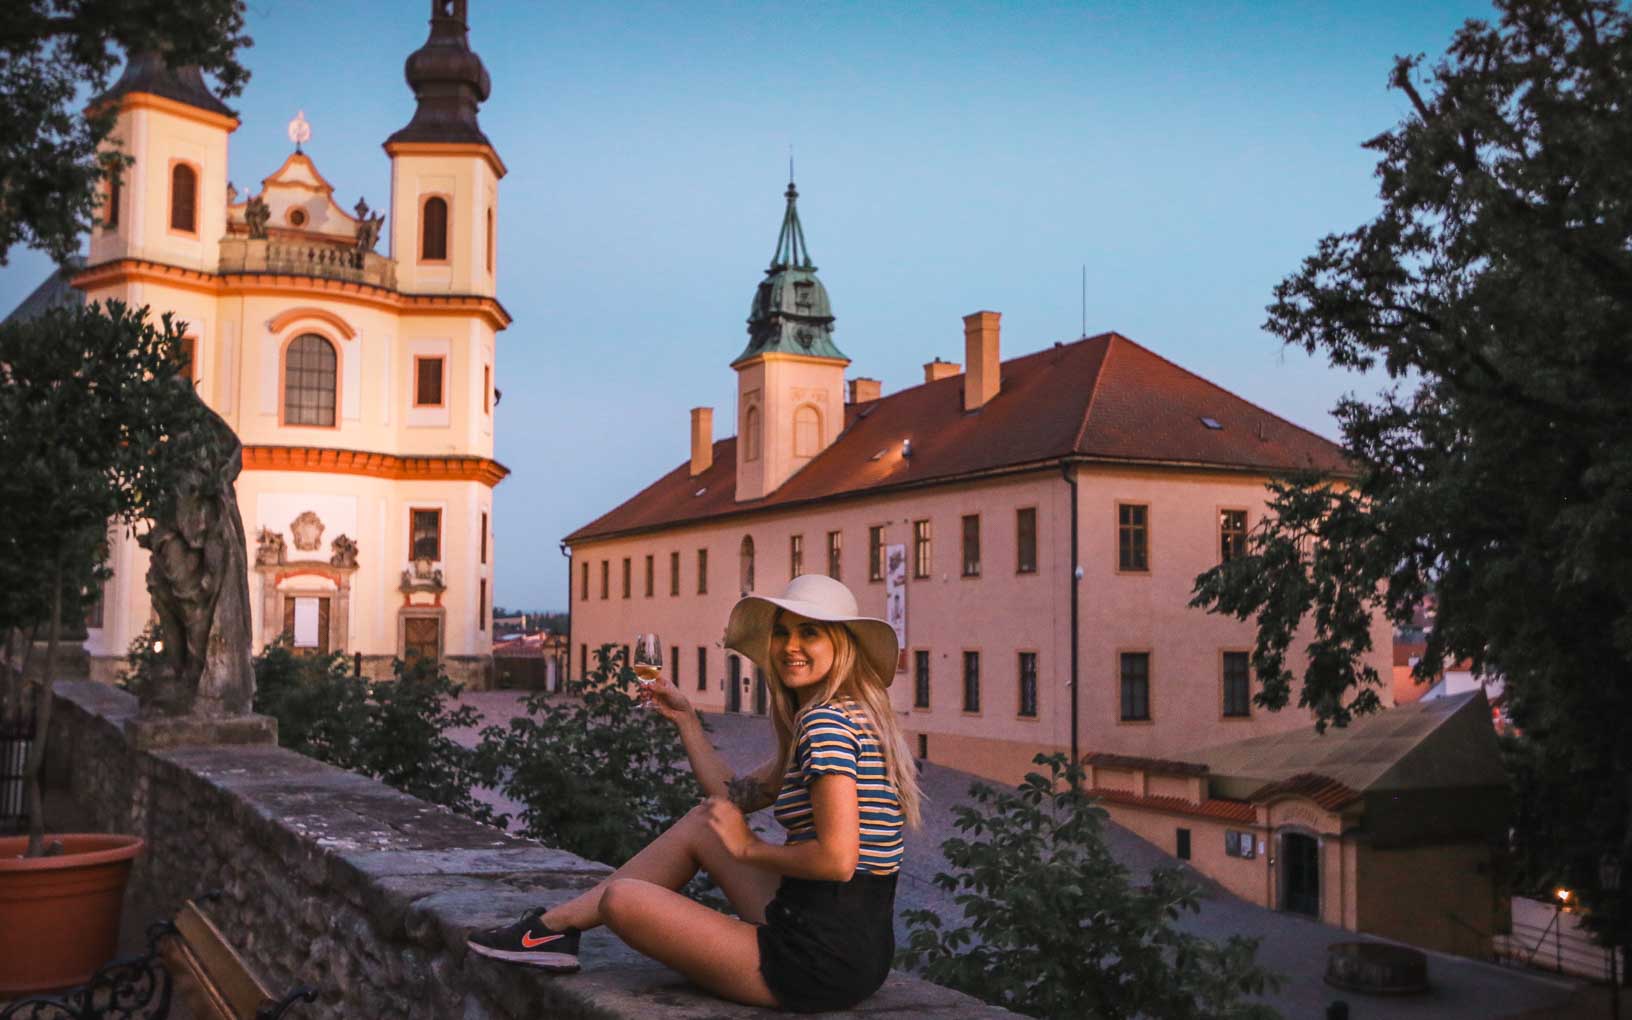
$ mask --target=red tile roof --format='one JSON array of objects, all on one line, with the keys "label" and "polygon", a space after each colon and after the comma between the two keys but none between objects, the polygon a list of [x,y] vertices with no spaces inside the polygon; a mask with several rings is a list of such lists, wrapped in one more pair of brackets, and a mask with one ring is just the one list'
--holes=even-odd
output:
[{"label": "red tile roof", "polygon": [[1244,802],[1210,798],[1196,805],[1182,798],[1165,796],[1141,796],[1124,791],[1094,788],[1090,795],[1097,800],[1134,807],[1142,807],[1195,816],[1207,817],[1251,825],[1257,820],[1254,805]]},{"label": "red tile roof", "polygon": [[1138,769],[1167,774],[1192,775],[1202,775],[1208,773],[1208,767],[1201,764],[1165,759],[1126,755],[1104,752],[1091,752],[1083,756],[1084,763],[1095,766],[1117,768]]},{"label": "red tile roof", "polygon": [[[566,536],[567,543],[699,522],[713,518],[870,494],[986,474],[1042,467],[1066,457],[1112,462],[1178,464],[1271,473],[1310,468],[1339,473],[1349,469],[1340,446],[1271,414],[1117,334],[1107,333],[1004,361],[1000,394],[974,413],[962,410],[963,375],[921,384],[863,404],[847,405],[845,428],[832,444],[771,494],[757,501],[735,501],[736,438],[714,442],[712,467],[697,478],[689,477],[689,459],[618,507]],[[912,457],[901,456],[902,440],[911,438]],[[1204,416],[1223,426],[1215,430],[1202,422]]]},{"label": "red tile roof", "polygon": [[1337,781],[1316,773],[1301,773],[1290,778],[1265,785],[1250,796],[1252,802],[1260,802],[1279,796],[1299,796],[1313,801],[1326,810],[1337,811],[1361,797],[1359,792]]}]

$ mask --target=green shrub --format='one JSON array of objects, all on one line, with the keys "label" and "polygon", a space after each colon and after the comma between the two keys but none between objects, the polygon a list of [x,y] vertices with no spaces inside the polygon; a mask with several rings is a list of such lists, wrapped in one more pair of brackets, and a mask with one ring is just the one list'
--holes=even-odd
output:
[{"label": "green shrub", "polygon": [[451,681],[436,662],[394,660],[394,680],[375,682],[350,675],[344,654],[317,656],[298,654],[280,642],[256,658],[256,710],[278,719],[280,745],[339,767],[374,777],[403,792],[487,824],[503,826],[507,818],[473,797],[474,788],[497,785],[494,760],[457,743],[445,735],[450,728],[475,726],[479,718],[473,706],[450,707],[463,688]]},{"label": "green shrub", "polygon": [[1146,887],[1132,886],[1127,870],[1108,851],[1101,827],[1107,814],[1074,785],[1082,771],[1058,754],[1033,759],[1052,775],[1029,774],[1016,791],[999,791],[978,782],[970,788],[976,806],[957,808],[957,828],[969,838],[951,837],[941,847],[953,871],[936,875],[936,885],[954,894],[968,924],[943,931],[940,917],[927,910],[902,912],[912,934],[897,961],[934,981],[1026,1015],[1051,1018],[1219,1018],[1241,1020],[1276,1017],[1272,1008],[1245,999],[1278,986],[1280,980],[1255,963],[1257,940],[1233,935],[1221,945],[1180,931],[1173,924],[1182,912],[1198,910],[1198,890],[1193,881],[1175,868],[1157,869]]},{"label": "green shrub", "polygon": [[585,679],[566,682],[566,699],[537,692],[526,700],[526,714],[483,731],[481,755],[504,773],[503,791],[523,806],[520,817],[525,835],[592,860],[621,865],[698,803],[703,795],[690,770],[675,726],[633,697],[637,682],[620,649],[608,644],[596,651],[597,668]]}]

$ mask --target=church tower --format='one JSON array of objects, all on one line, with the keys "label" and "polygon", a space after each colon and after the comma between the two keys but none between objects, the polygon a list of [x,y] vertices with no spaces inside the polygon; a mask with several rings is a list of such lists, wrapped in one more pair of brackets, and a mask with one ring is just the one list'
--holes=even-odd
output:
[{"label": "church tower", "polygon": [[807,248],[797,210],[798,191],[791,179],[785,194],[787,204],[774,256],[755,294],[747,325],[749,344],[731,364],[738,374],[738,433],[736,498],[739,502],[760,499],[775,491],[787,478],[827,447],[843,426],[844,372],[849,360],[832,341],[834,317],[827,292],[817,276]]},{"label": "church tower", "polygon": [[429,38],[405,63],[405,77],[416,95],[417,107],[412,120],[383,144],[392,161],[391,256],[396,260],[398,288],[405,293],[493,296],[496,292],[498,182],[507,170],[477,122],[478,105],[490,96],[490,78],[478,55],[469,48],[465,0],[432,0]]},{"label": "church tower", "polygon": [[116,120],[110,138],[133,162],[124,168],[118,182],[105,182],[103,206],[90,238],[89,265],[123,259],[138,259],[209,273],[217,271],[220,241],[226,233],[228,136],[240,125],[236,115],[209,90],[198,67],[169,68],[157,52],[140,52],[130,58],[121,77],[108,92],[92,101],[93,108],[116,103]]}]

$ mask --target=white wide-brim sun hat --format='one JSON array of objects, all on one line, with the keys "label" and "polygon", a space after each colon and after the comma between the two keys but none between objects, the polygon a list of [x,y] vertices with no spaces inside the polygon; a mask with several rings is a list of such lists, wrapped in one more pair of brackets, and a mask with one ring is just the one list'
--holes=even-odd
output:
[{"label": "white wide-brim sun hat", "polygon": [[779,596],[746,595],[733,607],[727,625],[724,642],[727,648],[740,652],[765,669],[770,670],[769,642],[776,612],[782,610],[818,621],[844,624],[856,639],[859,650],[886,688],[893,682],[897,667],[899,647],[895,629],[886,621],[861,615],[856,598],[846,585],[825,575],[804,574],[794,578]]}]

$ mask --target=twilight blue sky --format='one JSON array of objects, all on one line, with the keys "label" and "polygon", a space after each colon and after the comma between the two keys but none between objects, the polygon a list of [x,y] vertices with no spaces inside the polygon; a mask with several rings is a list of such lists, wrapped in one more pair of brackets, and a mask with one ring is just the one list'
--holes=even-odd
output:
[{"label": "twilight blue sky", "polygon": [[[1463,19],[1491,16],[1486,2],[996,3],[471,3],[471,40],[494,80],[480,121],[511,171],[501,184],[499,295],[516,320],[500,340],[497,457],[514,471],[496,492],[497,605],[563,609],[567,574],[556,541],[687,458],[687,409],[715,406],[717,436],[730,430],[736,383],[728,362],[745,344],[745,313],[777,238],[790,142],[795,147],[803,226],[837,314],[835,341],[852,360],[850,374],[882,378],[887,393],[915,384],[933,356],[962,361],[961,315],[981,308],[1002,311],[1005,358],[1081,334],[1081,269],[1086,264],[1088,333],[1114,329],[1290,420],[1335,436],[1329,409],[1343,392],[1377,385],[1286,349],[1260,329],[1271,292],[1326,232],[1351,228],[1375,213],[1374,159],[1359,144],[1398,121],[1405,101],[1384,87],[1394,53],[1441,53]],[[301,108],[314,128],[307,149],[348,209],[360,194],[385,207],[389,164],[379,145],[414,109],[401,63],[425,39],[428,2],[249,1],[249,85],[232,103],[244,120],[231,142],[231,178],[243,192],[276,168],[290,149],[284,125]],[[10,310],[50,269],[39,254],[17,249],[0,275],[0,310]]]}]

